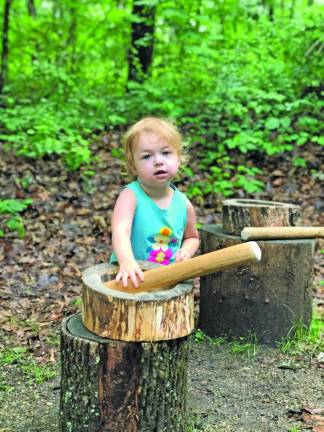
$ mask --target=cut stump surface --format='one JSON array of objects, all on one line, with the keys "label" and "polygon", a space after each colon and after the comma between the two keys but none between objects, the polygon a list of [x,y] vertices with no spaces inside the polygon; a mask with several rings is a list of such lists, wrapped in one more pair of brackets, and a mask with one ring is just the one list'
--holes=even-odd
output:
[{"label": "cut stump surface", "polygon": [[301,210],[299,206],[280,202],[258,200],[240,199],[231,199],[223,201],[222,219],[223,217],[223,229],[224,233],[235,235],[240,235],[244,227],[273,227],[296,226],[300,221]]}]

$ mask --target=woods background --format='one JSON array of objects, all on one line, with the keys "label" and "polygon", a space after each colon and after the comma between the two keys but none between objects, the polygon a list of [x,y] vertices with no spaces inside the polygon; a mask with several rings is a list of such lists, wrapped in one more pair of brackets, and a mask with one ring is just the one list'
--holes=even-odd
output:
[{"label": "woods background", "polygon": [[[162,0],[158,1],[104,0],[0,0],[0,370],[0,429],[57,432],[59,387],[59,327],[63,319],[81,309],[81,271],[93,265],[107,262],[111,249],[111,216],[114,203],[125,180],[120,174],[122,161],[121,140],[123,133],[131,123],[146,115],[172,117],[181,129],[188,147],[190,163],[182,169],[180,187],[194,203],[199,224],[220,223],[221,200],[230,196],[295,203],[301,206],[304,226],[323,226],[321,194],[323,177],[321,123],[322,98],[324,5],[318,0]],[[221,422],[225,431],[262,430],[266,424],[273,424],[273,432],[280,430],[298,431],[291,415],[302,416],[296,407],[318,407],[320,403],[323,342],[323,246],[318,240],[314,263],[314,314],[310,328],[296,327],[296,338],[281,341],[277,350],[256,356],[262,349],[254,339],[229,342],[226,338],[210,341],[197,329],[189,377],[191,405],[202,405],[187,432],[219,430]],[[249,359],[237,358],[238,352]]]},{"label": "woods background", "polygon": [[[257,178],[260,171],[258,164],[264,155],[285,154],[291,157],[293,166],[305,166],[309,163],[302,153],[304,144],[324,144],[320,137],[321,81],[323,70],[323,6],[316,1],[288,0],[180,0],[175,3],[169,0],[119,1],[6,0],[1,2],[2,39],[0,83],[1,102],[0,115],[0,139],[6,149],[18,154],[34,158],[55,154],[63,158],[69,171],[92,164],[90,144],[101,132],[123,128],[143,116],[152,114],[174,118],[184,132],[189,145],[195,145],[198,170],[205,171],[202,178],[188,186],[188,196],[198,198],[213,193],[229,197],[238,187],[249,193],[259,192],[264,186]],[[251,154],[255,163],[248,165],[241,163],[240,154]],[[189,179],[194,177],[193,169],[186,167],[185,174]],[[120,149],[115,148],[112,156],[121,157]],[[315,168],[313,176],[319,175]]]}]

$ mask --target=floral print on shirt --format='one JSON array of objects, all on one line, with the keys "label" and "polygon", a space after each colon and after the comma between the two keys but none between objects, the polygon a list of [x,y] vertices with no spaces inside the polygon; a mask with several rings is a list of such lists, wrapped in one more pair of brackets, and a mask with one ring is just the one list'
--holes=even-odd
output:
[{"label": "floral print on shirt", "polygon": [[151,247],[148,248],[149,255],[147,260],[152,262],[161,264],[166,265],[170,264],[170,260],[173,258],[174,254],[173,248],[177,247],[178,243],[178,239],[172,236],[172,231],[169,227],[164,226],[160,230],[154,237],[149,239],[152,242]]}]

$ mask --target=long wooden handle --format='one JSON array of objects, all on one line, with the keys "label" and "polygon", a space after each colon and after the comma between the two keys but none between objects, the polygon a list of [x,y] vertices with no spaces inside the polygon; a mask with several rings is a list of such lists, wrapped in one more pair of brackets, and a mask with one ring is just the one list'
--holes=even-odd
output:
[{"label": "long wooden handle", "polygon": [[242,230],[241,235],[242,240],[262,239],[290,239],[307,238],[324,237],[324,227],[247,227]]},{"label": "long wooden handle", "polygon": [[261,250],[256,242],[247,242],[198,256],[186,261],[183,261],[166,266],[157,267],[144,273],[144,282],[140,284],[138,288],[134,288],[130,281],[127,287],[123,287],[121,283],[117,283],[115,280],[109,281],[105,284],[106,287],[117,290],[130,293],[137,293],[145,291],[158,291],[165,290],[184,280],[195,277],[202,276],[237,265],[241,265],[253,262],[261,261]]}]

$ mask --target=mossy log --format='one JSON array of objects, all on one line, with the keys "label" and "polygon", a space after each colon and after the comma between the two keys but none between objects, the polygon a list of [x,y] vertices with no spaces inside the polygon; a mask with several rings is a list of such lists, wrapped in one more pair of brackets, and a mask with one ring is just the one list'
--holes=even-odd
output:
[{"label": "mossy log", "polygon": [[279,202],[256,200],[241,199],[229,199],[222,202],[222,215],[223,229],[224,233],[235,235],[240,235],[243,228],[248,227],[275,227],[296,226],[300,221],[300,207],[296,205]]},{"label": "mossy log", "polygon": [[[256,336],[259,341],[268,344],[273,344],[289,334],[293,334],[292,330],[295,325],[301,323],[308,326],[311,320],[313,259],[315,239],[294,239],[292,240],[259,240],[258,244],[262,252],[262,261],[257,264],[251,264],[233,268],[203,277],[201,281],[199,327],[211,337],[226,335],[233,337],[247,337],[252,334]],[[212,225],[206,225],[201,230],[202,243],[201,248],[204,253],[238,244],[242,241],[239,236],[226,235],[220,226]]]},{"label": "mossy log", "polygon": [[186,412],[187,374],[189,339],[185,337],[174,340],[151,343],[141,342],[123,342],[100,337],[88,331],[83,324],[79,313],[64,320],[61,327],[61,377],[60,422],[62,432],[186,432]]}]

